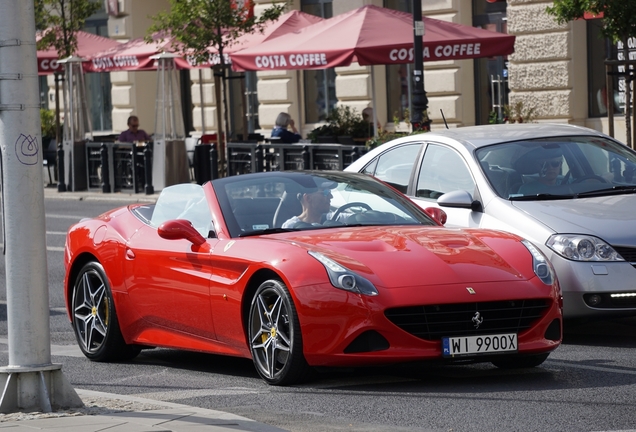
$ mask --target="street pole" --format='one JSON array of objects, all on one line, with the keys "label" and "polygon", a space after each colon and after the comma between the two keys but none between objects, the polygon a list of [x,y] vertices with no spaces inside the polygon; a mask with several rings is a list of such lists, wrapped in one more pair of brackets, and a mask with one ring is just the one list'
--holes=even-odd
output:
[{"label": "street pole", "polygon": [[58,192],[66,192],[64,158],[63,139],[60,126],[61,126],[60,119],[60,106],[59,102],[60,94],[60,88],[59,83],[64,80],[62,72],[57,71],[54,73],[55,89],[55,113],[56,121],[55,119],[56,135],[55,134],[57,149],[57,163],[56,167],[58,174]]},{"label": "street pole", "polygon": [[43,149],[41,145],[35,39],[34,3],[30,1],[0,0],[0,148],[2,160],[2,182],[6,253],[6,288],[9,366],[0,368],[0,387],[2,391],[0,402],[0,412],[33,411],[49,412],[62,407],[80,407],[83,403],[62,373],[60,364],[51,364],[49,314],[49,296],[47,275],[42,166]]},{"label": "street pole", "polygon": [[423,47],[423,37],[425,32],[424,23],[422,17],[422,4],[421,0],[413,0],[413,17],[414,39],[414,60],[412,94],[412,101],[411,122],[413,131],[426,130],[430,129],[430,123],[428,116],[424,116],[428,108],[428,101],[424,87]]}]

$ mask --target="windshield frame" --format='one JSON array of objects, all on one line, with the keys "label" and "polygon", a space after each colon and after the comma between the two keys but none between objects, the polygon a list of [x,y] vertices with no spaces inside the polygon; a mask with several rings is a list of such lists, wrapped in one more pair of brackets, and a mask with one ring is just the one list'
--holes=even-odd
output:
[{"label": "windshield frame", "polygon": [[[352,219],[348,222],[319,225],[292,227],[288,231],[297,231],[317,229],[345,229],[352,226],[371,225],[399,226],[404,225],[437,226],[436,222],[411,200],[390,186],[370,176],[364,174],[336,171],[283,171],[279,172],[255,173],[212,180],[212,185],[231,238],[272,233],[287,232],[279,226],[274,226],[274,222],[269,222],[274,204],[281,207],[283,200],[296,201],[293,205],[300,206],[299,194],[316,192],[318,183],[329,185],[333,194],[330,212],[334,211],[335,207],[347,202],[347,195],[363,197],[367,194],[369,199],[366,203],[375,211],[382,213],[372,202],[382,203],[389,209],[393,206],[404,214],[410,218],[406,221],[392,221],[387,220],[362,222]],[[240,217],[239,202],[243,204],[254,205],[246,210],[244,214],[249,214],[253,221],[259,218],[251,210],[263,208],[263,219],[257,223],[245,222]],[[260,204],[251,203],[257,199]],[[284,198],[283,193],[289,193]]]}]

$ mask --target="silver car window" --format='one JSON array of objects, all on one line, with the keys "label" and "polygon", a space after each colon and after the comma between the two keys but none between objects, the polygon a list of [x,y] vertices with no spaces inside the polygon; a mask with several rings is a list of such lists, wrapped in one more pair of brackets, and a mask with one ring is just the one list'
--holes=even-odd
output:
[{"label": "silver car window", "polygon": [[472,194],[475,189],[475,183],[462,157],[455,150],[442,146],[433,144],[429,144],[424,155],[417,182],[415,197],[436,199],[443,194],[449,192],[456,190],[466,190]]},{"label": "silver car window", "polygon": [[377,178],[387,183],[404,193],[406,193],[413,168],[422,144],[417,143],[399,146],[391,149],[380,155],[373,175]]}]

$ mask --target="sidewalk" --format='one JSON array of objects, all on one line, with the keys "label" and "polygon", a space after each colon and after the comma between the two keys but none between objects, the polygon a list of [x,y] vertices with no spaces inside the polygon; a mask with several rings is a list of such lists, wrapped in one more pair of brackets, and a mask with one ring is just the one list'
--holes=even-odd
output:
[{"label": "sidewalk", "polygon": [[97,191],[67,192],[58,192],[56,187],[46,186],[44,188],[44,197],[50,199],[83,200],[115,201],[132,203],[143,202],[156,202],[156,201],[160,193],[149,195],[142,193],[135,194],[126,192],[104,193]]},{"label": "sidewalk", "polygon": [[72,410],[65,411],[62,416],[50,417],[59,413],[45,414],[41,413],[23,414],[19,417],[26,419],[12,420],[8,419],[15,414],[0,415],[0,431],[15,432],[51,431],[70,432],[94,432],[98,431],[119,432],[212,432],[248,431],[255,432],[280,432],[284,430],[239,416],[223,412],[155,400],[76,389],[79,396],[85,401],[91,399],[116,401],[121,406],[132,406],[138,408],[133,411],[115,408],[107,409],[95,409],[96,414],[91,413],[91,408],[81,410],[89,413],[79,415]]}]

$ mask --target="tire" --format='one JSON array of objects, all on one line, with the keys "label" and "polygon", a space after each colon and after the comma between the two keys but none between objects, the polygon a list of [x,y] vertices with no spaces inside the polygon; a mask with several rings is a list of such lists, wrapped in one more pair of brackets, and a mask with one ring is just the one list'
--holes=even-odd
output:
[{"label": "tire", "polygon": [[525,356],[513,357],[501,358],[501,360],[491,361],[495,366],[502,369],[512,369],[531,368],[536,367],[542,364],[548,357],[549,353],[544,354],[532,355]]},{"label": "tire", "polygon": [[74,282],[72,300],[72,323],[78,344],[84,355],[92,361],[102,362],[132,359],[138,355],[141,350],[140,346],[126,344],[120,330],[113,300],[111,289],[103,267],[98,262],[89,262],[81,269]]},{"label": "tire", "polygon": [[273,279],[263,282],[257,290],[251,304],[248,327],[248,333],[250,349],[255,367],[262,379],[271,385],[288,385],[304,381],[310,377],[311,369],[304,358],[302,338],[297,313],[290,295],[286,287],[281,281]]}]

